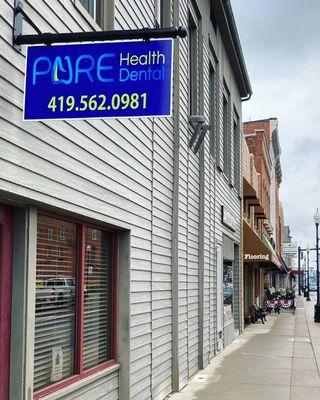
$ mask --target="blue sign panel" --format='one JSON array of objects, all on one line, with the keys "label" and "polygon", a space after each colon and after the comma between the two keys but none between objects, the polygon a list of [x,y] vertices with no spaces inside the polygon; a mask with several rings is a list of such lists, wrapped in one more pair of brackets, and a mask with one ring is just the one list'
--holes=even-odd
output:
[{"label": "blue sign panel", "polygon": [[173,39],[164,40],[113,42],[48,46],[29,46],[27,53],[24,110],[24,120],[69,119],[105,118],[155,116],[170,116],[172,104],[172,55]]}]

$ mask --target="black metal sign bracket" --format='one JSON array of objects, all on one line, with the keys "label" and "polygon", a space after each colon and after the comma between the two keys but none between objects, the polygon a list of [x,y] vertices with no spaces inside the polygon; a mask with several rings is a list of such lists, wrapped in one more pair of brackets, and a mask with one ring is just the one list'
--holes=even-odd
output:
[{"label": "black metal sign bracket", "polygon": [[191,125],[195,126],[195,129],[189,141],[189,148],[192,149],[195,154],[197,154],[202,143],[203,142],[207,132],[210,128],[210,125],[206,124],[205,123],[205,118],[202,116],[189,116],[189,121]]},{"label": "black metal sign bracket", "polygon": [[14,7],[13,33],[13,45],[15,49],[21,52],[21,44],[20,44],[16,42],[16,38],[22,35],[22,24],[23,18],[38,34],[42,34],[42,32],[37,26],[31,19],[23,9],[23,5],[21,0],[15,0]]},{"label": "black metal sign bracket", "polygon": [[[85,32],[57,33],[43,33],[23,10],[21,0],[15,0],[13,34],[13,45],[17,50],[21,51],[21,45],[34,44],[41,44],[50,45],[56,43],[88,42],[101,41],[131,40],[136,39],[141,39],[146,41],[157,38],[183,38],[187,36],[187,30],[185,27],[155,28],[147,28],[128,30],[97,31]],[[37,33],[32,35],[22,35],[22,21],[23,17]]]}]

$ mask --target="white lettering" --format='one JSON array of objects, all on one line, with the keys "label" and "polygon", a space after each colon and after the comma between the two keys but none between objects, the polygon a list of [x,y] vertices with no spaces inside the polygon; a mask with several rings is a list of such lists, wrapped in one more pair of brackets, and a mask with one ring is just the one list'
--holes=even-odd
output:
[{"label": "white lettering", "polygon": [[166,56],[158,50],[156,51],[150,51],[146,54],[138,55],[134,54],[130,54],[128,51],[125,55],[124,53],[120,53],[120,57],[119,62],[120,66],[124,65],[128,66],[145,65],[156,65],[163,64],[163,66],[166,62]]},{"label": "white lettering", "polygon": [[269,261],[269,255],[267,254],[259,254],[255,255],[249,254],[245,254],[244,257],[245,260],[258,260]]}]

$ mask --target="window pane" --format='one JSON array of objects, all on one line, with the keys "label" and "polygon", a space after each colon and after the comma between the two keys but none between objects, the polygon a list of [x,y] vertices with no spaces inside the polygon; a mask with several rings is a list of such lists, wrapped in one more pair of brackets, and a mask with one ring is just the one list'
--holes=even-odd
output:
[{"label": "window pane", "polygon": [[230,113],[229,102],[230,104],[229,94],[227,94],[227,98],[224,94],[223,97],[223,167],[225,175],[228,177],[229,181],[231,181],[231,156],[230,141],[231,143],[230,136],[231,131],[230,118]]},{"label": "window pane", "polygon": [[80,1],[85,8],[93,18],[95,17],[94,12],[95,5],[95,1],[93,0],[80,0]]},{"label": "window pane", "polygon": [[81,3],[88,12],[101,28],[104,24],[103,22],[104,14],[104,10],[105,4],[103,0],[80,0]]},{"label": "window pane", "polygon": [[239,118],[238,117],[235,122],[234,120],[233,126],[233,130],[234,140],[233,139],[234,145],[234,181],[235,187],[239,193],[240,191],[240,140],[239,122]]},{"label": "window pane", "polygon": [[215,116],[215,103],[216,99],[215,94],[215,72],[211,63],[210,62],[209,75],[209,84],[210,94],[209,98],[210,104],[209,103],[210,111],[210,126],[211,124],[210,133],[210,145],[211,153],[214,157],[215,155],[215,144],[216,138],[215,133],[216,135],[215,128],[216,119]]},{"label": "window pane", "polygon": [[[76,246],[77,230],[76,224],[49,217],[38,215],[38,224],[36,279],[36,300],[35,323],[34,390],[37,390],[74,374],[75,342],[75,293],[76,271],[76,260],[77,250]],[[64,230],[64,238],[61,239],[60,231]],[[63,258],[60,256],[63,251]],[[48,235],[48,231],[53,234]]]},{"label": "window pane", "polygon": [[225,323],[233,319],[233,295],[234,291],[233,286],[233,267],[231,262],[228,262],[224,261],[223,270],[223,286],[224,308],[224,321]]},{"label": "window pane", "polygon": [[92,228],[87,227],[86,232],[86,240],[85,247],[86,251],[85,262],[85,273],[84,277],[85,285],[84,318],[84,340],[83,355],[84,369],[86,370],[102,363],[112,358],[112,339],[111,332],[112,310],[112,280],[113,258],[113,238],[112,234],[99,230],[92,234]]}]

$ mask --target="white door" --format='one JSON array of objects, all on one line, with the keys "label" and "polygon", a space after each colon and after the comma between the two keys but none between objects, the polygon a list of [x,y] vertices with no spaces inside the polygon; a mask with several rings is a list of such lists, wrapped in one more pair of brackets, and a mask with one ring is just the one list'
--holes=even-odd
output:
[{"label": "white door", "polygon": [[222,330],[223,328],[223,268],[222,249],[222,245],[218,245],[217,248],[217,328],[218,332]]}]

